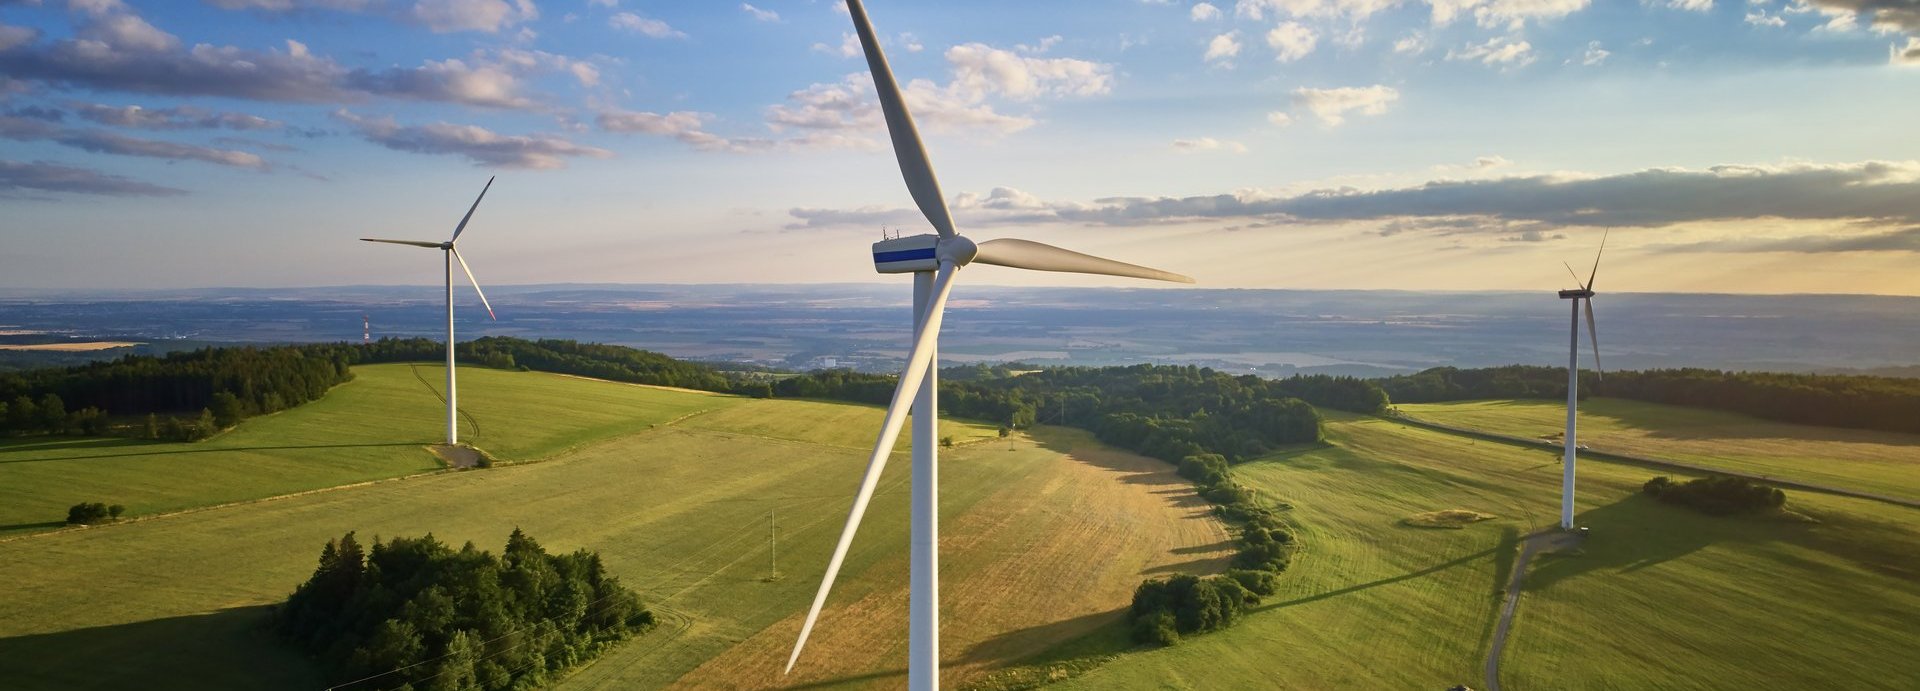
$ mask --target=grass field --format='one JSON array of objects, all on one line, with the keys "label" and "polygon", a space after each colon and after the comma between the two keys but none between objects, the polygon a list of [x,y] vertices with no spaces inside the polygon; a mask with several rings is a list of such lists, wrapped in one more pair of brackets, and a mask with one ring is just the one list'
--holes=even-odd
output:
[{"label": "grass field", "polygon": [[[1771,422],[1724,412],[1598,397],[1582,402],[1580,409],[1580,442],[1593,448],[1873,493],[1920,499],[1920,435],[1815,427]],[[1529,438],[1562,434],[1565,424],[1565,407],[1562,401],[1500,401],[1399,405],[1408,415],[1443,424]]]},{"label": "grass field", "polygon": [[[444,405],[436,395],[444,386],[444,366],[378,365],[355,368],[356,378],[316,401],[291,411],[252,419],[213,439],[190,444],[111,438],[30,438],[0,442],[0,537],[61,527],[68,506],[84,501],[124,504],[132,517],[438,470],[440,463],[424,447],[444,439]],[[721,410],[744,401],[721,396],[699,396],[546,375],[475,368],[460,369],[461,407],[479,427],[463,422],[462,438],[504,461],[536,460],[591,441],[709,410]]]},{"label": "grass field", "polygon": [[[1641,499],[1636,490],[1651,470],[1598,461],[1583,464],[1578,520],[1594,529],[1582,555],[1542,558],[1530,569],[1501,674],[1508,689],[1601,689],[1904,688],[1920,673],[1920,581],[1920,513],[1875,502],[1792,492],[1788,504],[1820,523],[1710,518]],[[1289,512],[1305,543],[1279,594],[1237,627],[1164,649],[1125,655],[1063,685],[1068,688],[1444,688],[1457,683],[1483,689],[1483,664],[1497,612],[1497,589],[1515,557],[1514,536],[1552,524],[1557,516],[1559,465],[1549,453],[1416,428],[1382,420],[1329,415],[1329,446],[1286,453],[1235,468],[1241,480],[1298,507]],[[1399,526],[1409,514],[1461,508],[1501,516],[1454,531]]]},{"label": "grass field", "polygon": [[[303,662],[260,631],[266,609],[308,576],[324,540],[352,528],[363,536],[432,533],[454,544],[471,540],[496,551],[512,528],[522,527],[552,550],[594,549],[663,616],[660,629],[618,648],[562,684],[563,688],[751,687],[773,682],[820,576],[865,461],[860,439],[878,424],[878,408],[722,398],[516,374],[551,395],[638,396],[650,406],[697,410],[721,400],[734,407],[575,447],[547,462],[432,475],[85,530],[64,531],[0,543],[0,679],[7,688],[310,688],[319,685]],[[1116,621],[1138,579],[1173,567],[1217,570],[1230,551],[1223,528],[1164,463],[1103,449],[1080,433],[1056,429],[1000,441],[989,428],[943,421],[943,432],[960,442],[943,456],[942,491],[946,677],[955,684]],[[821,687],[899,686],[905,642],[906,458],[891,464],[805,658],[791,681]],[[768,582],[768,512],[778,511],[781,579]],[[603,413],[642,418],[638,402],[606,401]],[[553,449],[585,432],[549,432]],[[326,414],[326,408],[302,408],[281,418]],[[482,415],[483,446],[498,433]]]}]

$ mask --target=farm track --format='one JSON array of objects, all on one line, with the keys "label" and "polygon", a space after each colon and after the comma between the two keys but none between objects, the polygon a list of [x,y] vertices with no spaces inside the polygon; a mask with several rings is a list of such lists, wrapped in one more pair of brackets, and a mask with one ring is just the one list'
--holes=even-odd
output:
[{"label": "farm track", "polygon": [[[1861,491],[1835,486],[1804,482],[1761,474],[1712,467],[1670,460],[1589,448],[1584,448],[1581,453],[1592,457],[1670,470],[1737,477],[1769,483],[1780,487],[1876,501],[1911,508],[1920,508],[1920,499],[1915,499]],[[1433,430],[1515,445],[1561,452],[1563,446],[1553,442],[1501,434],[1428,421],[1403,414],[1381,415],[1385,420],[1409,424]]]}]

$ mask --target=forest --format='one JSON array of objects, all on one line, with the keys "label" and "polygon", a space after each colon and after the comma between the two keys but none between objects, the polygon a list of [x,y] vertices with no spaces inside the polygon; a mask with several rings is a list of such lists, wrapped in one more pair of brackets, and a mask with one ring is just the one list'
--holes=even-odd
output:
[{"label": "forest", "polygon": [[366,550],[351,532],[324,545],[314,574],[274,611],[274,628],[282,638],[317,658],[330,684],[368,682],[363,688],[437,690],[536,688],[570,668],[594,658],[608,646],[651,628],[656,620],[634,592],[607,573],[598,553],[549,554],[532,538],[515,529],[499,557],[467,543],[457,551],[431,536],[376,541]]},{"label": "forest", "polygon": [[[1739,372],[1704,369],[1659,369],[1580,374],[1580,395],[1609,397],[1733,412],[1779,422],[1897,432],[1920,433],[1920,380],[1874,376]],[[1566,394],[1566,368],[1515,366],[1481,369],[1432,368],[1419,373],[1379,380],[1379,385],[1397,403],[1417,403],[1508,398],[1563,399]]]}]

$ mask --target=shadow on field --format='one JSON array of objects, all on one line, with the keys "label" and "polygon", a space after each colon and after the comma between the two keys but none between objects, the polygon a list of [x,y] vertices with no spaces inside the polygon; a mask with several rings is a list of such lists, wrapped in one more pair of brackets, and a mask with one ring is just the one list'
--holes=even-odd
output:
[{"label": "shadow on field", "polygon": [[5,525],[0,525],[0,535],[9,531],[51,529],[63,527],[68,524],[62,521],[44,521],[46,522],[24,523]]},{"label": "shadow on field", "polygon": [[[167,451],[154,451],[113,454],[82,455],[6,460],[0,460],[0,464],[26,463],[56,461],[89,460],[169,455],[257,451],[401,447],[430,445],[435,442],[403,442],[398,443],[364,444],[323,444],[245,447],[215,447],[186,449]],[[162,443],[135,441],[142,445],[157,445]]]},{"label": "shadow on field", "polygon": [[[1127,608],[1117,608],[1110,611],[1095,613],[1007,632],[972,645],[957,661],[964,664],[987,663],[1007,664],[1011,660],[1025,665],[1037,659],[1048,659],[1049,648],[1061,649],[1104,627],[1116,626],[1122,619]],[[1087,654],[1087,650],[1074,650],[1075,655]],[[1032,654],[1037,651],[1046,651],[1037,656]]]},{"label": "shadow on field", "polygon": [[842,687],[859,687],[864,688],[872,685],[869,683],[885,679],[899,679],[903,686],[906,680],[907,670],[903,669],[895,669],[887,671],[867,673],[786,686],[777,687],[787,689],[824,689]]},{"label": "shadow on field", "polygon": [[1617,502],[1578,514],[1576,524],[1590,528],[1591,534],[1578,554],[1562,556],[1542,553],[1526,577],[1527,590],[1544,590],[1563,580],[1594,572],[1632,572],[1687,556],[1713,544],[1772,542],[1803,531],[1803,526],[1767,519],[1707,516],[1682,508],[1664,505],[1650,497],[1636,492]]},{"label": "shadow on field", "polygon": [[165,442],[117,437],[82,439],[60,438],[49,441],[26,441],[10,444],[0,444],[0,454],[51,449],[90,449],[133,446],[143,446],[164,444]]},{"label": "shadow on field", "polygon": [[1495,554],[1499,548],[1490,548],[1431,566],[1399,575],[1286,601],[1251,607],[1251,611],[1260,612],[1282,609],[1298,605],[1307,604],[1364,591],[1376,587],[1403,582],[1472,563]]},{"label": "shadow on field", "polygon": [[266,629],[267,606],[229,609],[211,613],[0,639],[0,679],[9,690],[275,688],[320,688],[323,684],[314,669],[297,651],[279,644]]}]

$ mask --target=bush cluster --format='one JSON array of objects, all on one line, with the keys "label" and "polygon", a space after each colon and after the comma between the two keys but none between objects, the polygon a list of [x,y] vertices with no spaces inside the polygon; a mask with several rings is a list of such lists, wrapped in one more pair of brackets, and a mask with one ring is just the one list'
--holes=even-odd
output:
[{"label": "bush cluster", "polygon": [[66,522],[71,525],[91,525],[118,520],[124,513],[126,507],[116,504],[112,505],[96,502],[84,502],[70,507]]},{"label": "bush cluster", "polygon": [[1715,476],[1678,483],[1666,476],[1658,476],[1643,484],[1643,492],[1663,502],[1690,508],[1713,515],[1725,516],[1778,510],[1784,506],[1787,497],[1783,490],[1739,477]]},{"label": "bush cluster", "polygon": [[431,537],[377,540],[367,552],[351,532],[325,545],[314,573],[273,613],[277,633],[317,657],[327,677],[335,684],[381,674],[374,688],[431,690],[535,688],[556,674],[591,659],[612,644],[651,627],[655,618],[634,593],[607,574],[598,554],[583,551],[553,556],[516,528],[499,558],[468,543],[457,551]]},{"label": "bush cluster", "polygon": [[1276,578],[1270,571],[1232,570],[1223,575],[1204,577],[1185,574],[1143,582],[1136,590],[1129,613],[1134,640],[1161,645],[1174,645],[1184,636],[1218,630],[1231,625],[1251,606],[1275,592]]}]

